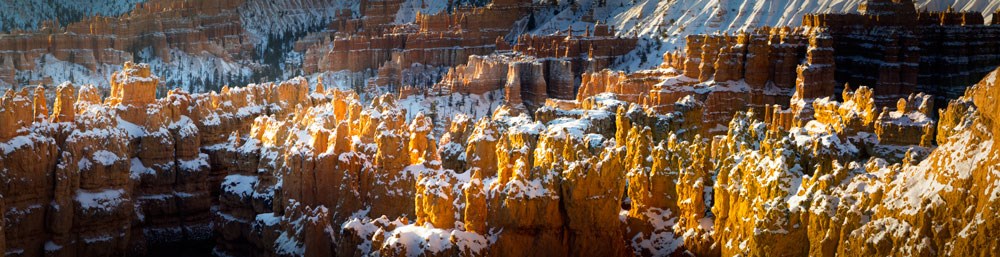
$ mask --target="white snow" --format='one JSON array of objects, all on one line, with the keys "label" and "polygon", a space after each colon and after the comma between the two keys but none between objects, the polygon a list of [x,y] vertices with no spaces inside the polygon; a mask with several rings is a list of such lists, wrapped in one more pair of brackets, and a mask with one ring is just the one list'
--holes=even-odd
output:
[{"label": "white snow", "polygon": [[118,155],[112,152],[105,150],[99,150],[94,152],[92,156],[92,160],[103,166],[109,166],[122,159]]},{"label": "white snow", "polygon": [[199,153],[199,157],[194,159],[188,160],[179,160],[177,165],[180,170],[185,171],[202,171],[206,170],[209,166],[208,161],[208,155],[204,153]]},{"label": "white snow", "polygon": [[[808,13],[857,13],[857,7],[865,0],[773,0],[769,1],[749,0],[675,0],[671,1],[649,0],[608,0],[606,5],[598,6],[590,1],[579,1],[579,9],[575,12],[565,4],[556,15],[542,15],[536,18],[539,24],[531,33],[538,34],[551,34],[570,27],[574,28],[574,34],[582,33],[587,26],[593,27],[593,23],[583,22],[582,17],[586,15],[593,15],[593,19],[612,26],[616,29],[618,36],[636,36],[640,38],[639,46],[614,68],[631,71],[651,68],[661,64],[663,52],[674,50],[683,50],[686,36],[695,34],[730,33],[766,26],[774,27],[783,26],[799,26],[804,15]],[[917,8],[932,11],[942,11],[952,4],[957,11],[981,11],[988,21],[992,17],[992,12],[1000,8],[1000,1],[986,0],[915,0]]]},{"label": "white snow", "polygon": [[258,183],[258,179],[256,176],[252,176],[236,174],[232,174],[225,177],[222,185],[222,190],[234,195],[240,196],[246,198],[252,196],[254,192],[254,186]]},{"label": "white snow", "polygon": [[18,80],[33,81],[38,81],[49,77],[53,83],[60,83],[69,81],[79,86],[89,84],[107,88],[110,87],[110,76],[121,69],[121,65],[100,64],[96,65],[96,71],[92,71],[84,66],[66,61],[60,60],[50,54],[46,54],[32,61],[36,63],[34,70],[30,70],[16,71],[15,76]]},{"label": "white snow", "polygon": [[45,252],[53,252],[61,250],[64,247],[55,243],[51,241],[46,241],[44,248]]},{"label": "white snow", "polygon": [[[232,82],[231,78],[244,81],[249,79],[254,72],[251,68],[254,64],[247,61],[231,60],[204,52],[197,54],[192,54],[171,47],[168,52],[171,62],[165,62],[160,58],[139,58],[149,63],[151,71],[161,78],[161,83],[169,88],[179,88],[189,92],[198,92],[217,91],[224,85]],[[97,84],[101,86],[110,84]]]},{"label": "white snow", "polygon": [[275,253],[280,255],[293,256],[304,256],[305,249],[304,245],[291,235],[286,232],[280,234],[278,238],[275,240],[274,245]]},{"label": "white snow", "polygon": [[130,169],[130,177],[133,179],[138,179],[145,175],[151,175],[155,174],[155,170],[144,166],[140,159],[136,158],[131,158]]},{"label": "white snow", "polygon": [[[926,159],[917,165],[905,168],[893,183],[901,186],[892,188],[887,194],[885,204],[889,209],[900,211],[904,215],[913,215],[926,208],[930,208],[945,203],[940,193],[955,190],[955,186],[962,186],[962,184],[955,185],[951,184],[969,179],[975,169],[982,166],[988,160],[995,157],[992,139],[981,142],[975,142],[980,139],[972,133],[972,128],[951,136],[946,144],[940,146]],[[933,167],[946,167],[944,170]]]},{"label": "white snow", "polygon": [[[558,192],[554,192],[545,187],[547,183],[545,182],[549,182],[557,175],[554,173],[545,173],[547,174],[542,174],[540,178],[528,178],[527,174],[521,175],[526,179],[513,179],[502,185],[502,190],[506,193],[508,198],[517,199],[519,198],[524,199],[547,198],[552,199],[559,199]],[[531,169],[519,158],[514,165],[514,167],[526,167],[526,169]],[[531,171],[518,170],[517,172],[529,172]]]},{"label": "white snow", "polygon": [[567,136],[576,140],[584,140],[586,132],[591,125],[590,121],[583,119],[563,118],[559,118],[550,122],[546,130],[546,135],[555,139],[564,140]]},{"label": "white snow", "polygon": [[118,127],[123,130],[128,134],[130,138],[138,138],[144,136],[146,133],[145,128],[137,125],[125,120],[120,117],[117,117]]},{"label": "white snow", "polygon": [[[406,110],[407,121],[411,121],[418,113],[423,112],[431,117],[434,123],[434,135],[441,135],[448,126],[451,119],[457,115],[467,115],[469,119],[474,121],[492,115],[493,111],[500,106],[503,100],[503,94],[502,89],[488,92],[483,95],[454,93],[443,96],[436,96],[412,95],[397,101],[399,107]],[[430,113],[430,110],[435,110],[437,113]]]},{"label": "white snow", "polygon": [[281,218],[281,216],[276,216],[273,212],[271,213],[266,213],[258,214],[255,218],[256,221],[261,223],[262,225],[270,227],[274,226],[280,222]]},{"label": "white snow", "polygon": [[[6,0],[0,2],[0,9],[4,10],[0,15],[0,30],[5,31],[16,29],[34,29],[39,27],[43,21],[59,19],[63,23],[75,21],[71,18],[82,18],[95,15],[116,16],[131,11],[135,4],[146,0],[96,0],[84,1],[62,0],[50,1],[28,0]],[[71,16],[79,13],[79,17]]]},{"label": "white snow", "polygon": [[[340,227],[346,230],[354,231],[363,242],[356,247],[362,254],[376,254],[378,249],[384,247],[391,249],[403,249],[407,251],[397,254],[408,256],[421,256],[425,253],[440,253],[455,248],[461,251],[467,250],[472,253],[480,253],[494,241],[481,234],[453,229],[444,229],[427,226],[419,226],[415,224],[404,224],[399,221],[389,221],[385,216],[375,219],[367,219],[367,210],[355,214]],[[379,232],[384,233],[385,242],[381,245],[373,246],[371,239]],[[395,229],[386,231],[379,228],[391,225],[395,225]]]},{"label": "white snow", "polygon": [[408,23],[415,21],[417,13],[425,15],[438,13],[446,10],[448,1],[420,0],[406,0],[401,5],[395,19],[395,23],[399,24]]},{"label": "white snow", "polygon": [[248,0],[241,5],[238,10],[242,27],[252,35],[257,49],[266,49],[269,37],[283,36],[287,34],[306,32],[310,27],[322,26],[334,19],[340,10],[349,10],[353,16],[359,13],[360,1],[340,0],[287,1],[253,0]]},{"label": "white snow", "polygon": [[[485,236],[475,233],[449,229],[449,230],[411,225],[397,227],[397,229],[387,232],[385,245],[394,246],[405,246],[401,248],[407,249],[406,256],[412,257],[421,256],[424,252],[437,253],[447,250],[457,245],[461,249],[469,249],[474,253],[478,253],[487,247],[489,242]],[[455,245],[450,241],[451,237],[456,240]]]},{"label": "white snow", "polygon": [[126,201],[124,189],[108,189],[95,191],[80,189],[76,191],[75,200],[84,211],[93,212],[98,211],[109,212],[117,208]]},{"label": "white snow", "polygon": [[34,147],[37,143],[46,140],[54,141],[53,139],[47,138],[35,133],[25,135],[17,136],[8,140],[4,142],[0,142],[0,151],[2,151],[3,155],[6,156],[17,150],[24,148]]},{"label": "white snow", "polygon": [[667,256],[677,250],[684,242],[683,237],[674,233],[673,227],[677,220],[677,217],[673,215],[670,211],[657,208],[651,208],[644,213],[654,229],[649,235],[641,232],[635,235],[630,241],[633,250],[636,255],[640,255],[643,250],[653,254],[653,256]]},{"label": "white snow", "polygon": [[108,235],[104,235],[92,236],[83,238],[83,241],[87,244],[95,244],[101,242],[107,242],[112,240],[117,237],[115,237]]}]

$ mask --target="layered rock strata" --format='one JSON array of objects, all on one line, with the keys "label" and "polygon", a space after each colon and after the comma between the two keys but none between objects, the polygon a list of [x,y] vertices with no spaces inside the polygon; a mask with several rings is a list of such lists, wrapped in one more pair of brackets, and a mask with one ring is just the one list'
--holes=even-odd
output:
[{"label": "layered rock strata", "polygon": [[[309,46],[304,46],[303,69],[305,73],[345,71],[360,72],[378,76],[371,84],[390,88],[386,91],[396,93],[407,86],[413,86],[420,90],[426,89],[425,83],[406,78],[410,74],[442,67],[475,66],[475,56],[484,56],[499,51],[506,53],[511,52],[559,64],[545,66],[545,73],[564,73],[572,75],[559,80],[548,82],[557,86],[547,87],[547,94],[568,100],[575,96],[576,86],[582,73],[608,68],[619,57],[633,50],[638,43],[635,37],[618,37],[613,29],[606,25],[595,25],[592,33],[589,27],[583,35],[572,35],[572,30],[567,31],[568,35],[533,36],[529,35],[506,39],[513,29],[523,29],[517,21],[545,7],[528,1],[494,1],[484,7],[468,7],[460,6],[451,11],[434,14],[417,14],[413,23],[399,24],[384,23],[383,15],[364,15],[364,18],[334,29],[329,35]],[[381,4],[363,9],[362,12],[384,12],[400,6],[386,3],[394,1],[374,1]]]},{"label": "layered rock strata", "polygon": [[981,13],[948,11],[942,12],[932,12],[916,11],[912,1],[870,1],[859,7],[860,14],[806,14],[802,26],[814,28],[825,28],[833,38],[837,67],[836,80],[841,83],[872,86],[880,106],[892,106],[895,100],[915,92],[924,92],[935,96],[937,101],[942,102],[962,96],[965,86],[975,83],[1000,63],[1000,54],[996,45],[1000,27],[987,25]]},{"label": "layered rock strata", "polygon": [[[722,133],[733,114],[749,107],[762,112],[769,105],[786,104],[793,99],[811,110],[811,99],[833,95],[835,85],[833,78],[834,63],[830,38],[821,30],[807,32],[785,28],[764,28],[736,35],[713,35],[689,36],[685,54],[696,58],[686,58],[680,52],[669,52],[664,55],[664,63],[661,68],[628,74],[605,71],[584,74],[578,95],[577,101],[603,93],[614,93],[622,100],[643,105],[661,111],[673,111],[674,103],[690,96],[705,104],[703,108],[707,131],[716,134]],[[806,110],[802,116],[811,117],[811,113]],[[796,95],[799,89],[803,95]]]},{"label": "layered rock strata", "polygon": [[431,96],[449,96],[456,93],[463,96],[474,95],[484,95],[489,92],[503,90],[505,103],[517,108],[525,108],[532,111],[545,104],[548,98],[565,99],[572,99],[576,94],[571,62],[557,59],[541,59],[514,53],[507,53],[484,56],[471,56],[468,64],[451,69],[445,74],[440,82],[433,85],[426,93]]},{"label": "layered rock strata", "polygon": [[121,64],[128,61],[158,62],[163,67],[178,67],[177,73],[198,78],[182,80],[171,77],[171,86],[201,86],[210,89],[219,89],[214,85],[249,80],[251,70],[264,73],[270,72],[267,66],[275,63],[268,61],[261,61],[264,49],[277,47],[267,45],[269,40],[291,40],[307,31],[320,29],[333,16],[349,8],[349,4],[336,0],[317,0],[282,2],[251,0],[232,0],[205,2],[166,0],[151,0],[136,4],[129,12],[113,17],[79,17],[77,21],[60,26],[58,21],[46,21],[30,31],[15,30],[0,36],[0,83],[4,88],[43,84],[53,90],[59,79],[79,80],[83,77],[105,90],[110,84],[106,77],[116,71]]},{"label": "layered rock strata", "polygon": [[147,65],[126,63],[123,71],[113,76],[114,85],[112,95],[102,103],[94,86],[84,86],[78,90],[71,84],[60,85],[52,114],[40,107],[45,105],[42,89],[36,90],[35,109],[27,105],[26,90],[19,94],[9,93],[4,98],[5,114],[13,114],[13,119],[24,121],[4,130],[3,170],[12,183],[3,192],[5,203],[7,254],[15,256],[64,255],[116,255],[144,253],[149,247],[186,240],[205,240],[211,237],[209,209],[212,201],[209,182],[204,179],[209,168],[206,155],[199,151],[199,133],[192,110],[198,109],[189,94],[173,91],[166,97],[157,100],[154,96],[158,79],[151,75]]},{"label": "layered rock strata", "polygon": [[[39,60],[50,56],[58,60],[80,65],[96,74],[111,74],[109,68],[138,58],[139,50],[145,51],[146,58],[157,57],[168,63],[172,60],[171,50],[194,54],[206,53],[229,61],[253,53],[253,44],[243,44],[250,39],[243,29],[237,9],[244,1],[224,1],[205,3],[166,1],[155,1],[138,5],[129,14],[118,17],[92,17],[61,27],[49,22],[36,31],[20,31],[0,37],[3,53],[0,58],[8,61],[0,62],[3,70],[20,71],[34,71]],[[15,85],[20,83],[12,76],[0,76],[0,80],[7,84]]]},{"label": "layered rock strata", "polygon": [[[582,100],[548,100],[530,116],[525,109],[505,105],[477,122],[453,116],[445,137],[435,137],[432,117],[419,113],[410,117],[393,95],[383,95],[364,105],[354,92],[318,87],[313,93],[304,78],[193,95],[176,91],[156,100],[156,80],[146,65],[129,63],[115,76],[112,95],[102,100],[92,86],[61,85],[50,113],[39,90],[8,91],[0,102],[5,121],[0,133],[0,169],[9,180],[2,189],[5,254],[15,256],[140,254],[165,243],[203,240],[211,227],[217,255],[279,256],[377,255],[561,255],[658,256],[687,253],[711,256],[744,254],[835,255],[912,253],[978,254],[995,242],[962,235],[991,236],[989,212],[993,159],[992,95],[1000,71],[994,72],[938,114],[942,122],[931,121],[932,99],[921,93],[899,100],[896,109],[878,114],[873,89],[844,90],[840,102],[808,93],[799,94],[811,104],[811,118],[768,106],[762,122],[754,110],[738,113],[725,127],[725,134],[707,139],[704,121],[708,104],[689,94],[666,110],[620,100],[613,94],[578,95]],[[823,47],[813,47],[810,56],[821,59]]]},{"label": "layered rock strata", "polygon": [[[426,14],[419,14],[414,23],[398,25],[383,29],[375,29],[388,26],[395,13],[394,8],[398,10],[400,1],[371,1],[377,4],[362,9],[364,20],[357,21],[360,25],[340,29],[326,40],[309,47],[305,52],[303,67],[305,73],[347,70],[356,71],[376,70],[386,62],[392,60],[393,52],[401,55],[399,67],[408,67],[415,63],[433,66],[453,66],[465,63],[469,55],[484,55],[495,51],[497,38],[503,37],[508,33],[515,21],[530,11],[531,3],[516,1],[497,1],[485,7],[458,7],[452,13]],[[382,15],[367,15],[370,13],[382,13]],[[338,60],[353,60],[348,62]]]}]

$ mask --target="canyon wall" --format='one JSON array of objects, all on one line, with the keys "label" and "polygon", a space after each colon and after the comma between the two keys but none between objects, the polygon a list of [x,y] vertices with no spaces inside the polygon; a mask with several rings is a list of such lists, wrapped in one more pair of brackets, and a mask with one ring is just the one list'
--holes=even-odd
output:
[{"label": "canyon wall", "polygon": [[834,91],[832,50],[830,37],[821,30],[806,32],[797,28],[763,28],[734,35],[689,35],[685,52],[669,52],[664,55],[664,63],[660,68],[627,74],[609,71],[603,71],[583,74],[577,101],[605,93],[612,93],[622,100],[662,111],[672,111],[675,102],[689,96],[705,104],[704,113],[707,131],[714,134],[723,133],[728,122],[734,113],[752,108],[762,113],[766,106],[780,104],[787,105],[801,90],[803,105],[809,105],[812,99],[832,95]]},{"label": "canyon wall", "polygon": [[[444,137],[432,136],[434,122],[422,113],[410,117],[392,95],[379,96],[365,107],[354,92],[318,87],[313,92],[303,78],[195,95],[174,91],[162,98],[153,98],[158,80],[146,65],[129,63],[113,77],[113,94],[102,100],[91,86],[60,85],[50,113],[41,90],[8,91],[2,99],[4,125],[0,129],[0,169],[9,180],[3,188],[5,254],[10,256],[139,254],[165,244],[215,240],[214,254],[222,256],[326,256],[439,254],[452,255],[566,255],[657,256],[685,252],[708,256],[761,253],[828,255],[885,254],[896,251],[973,254],[989,247],[991,240],[971,240],[961,233],[989,234],[989,221],[974,221],[994,203],[964,185],[991,190],[991,173],[971,171],[994,166],[990,107],[998,71],[940,112],[941,123],[931,120],[932,99],[920,93],[899,100],[895,110],[878,113],[872,88],[843,91],[844,102],[801,94],[811,102],[811,115],[805,118],[781,107],[767,107],[768,113],[740,112],[727,124],[724,135],[704,139],[706,105],[692,94],[677,101],[667,111],[617,99],[616,94],[598,94],[579,101],[549,99],[529,116],[527,110],[505,105],[478,122],[455,116]],[[965,211],[959,199],[977,199],[973,211]],[[966,170],[963,165],[936,166],[943,162],[977,164]],[[737,217],[760,216],[751,222]]]},{"label": "canyon wall", "polygon": [[401,57],[398,65],[405,68],[417,63],[433,66],[453,66],[465,63],[469,55],[484,55],[495,51],[497,38],[501,38],[507,34],[515,21],[531,11],[531,3],[519,1],[499,1],[484,7],[458,7],[451,13],[444,12],[436,14],[418,14],[414,23],[395,25],[391,24],[401,1],[371,1],[376,4],[362,9],[363,19],[355,21],[348,21],[320,41],[310,46],[306,46],[303,61],[303,71],[308,74],[318,72],[348,70],[356,72],[377,69],[392,59],[393,53],[399,53]]},{"label": "canyon wall", "polygon": [[613,93],[623,100],[664,111],[670,111],[673,103],[691,94],[706,105],[705,116],[712,134],[722,133],[732,114],[749,107],[760,113],[773,113],[778,110],[774,105],[788,105],[791,109],[779,111],[802,127],[813,115],[813,101],[825,97],[836,97],[835,92],[857,85],[871,87],[877,107],[896,108],[897,100],[921,92],[936,102],[943,103],[962,95],[967,85],[973,84],[1000,63],[1000,48],[995,47],[998,26],[986,25],[980,14],[961,12],[917,12],[910,1],[867,1],[861,14],[809,14],[804,17],[802,27],[761,28],[734,34],[689,35],[684,50],[665,53],[660,68],[627,74],[608,71],[586,73],[582,77],[577,101],[603,93]]},{"label": "canyon wall", "polygon": [[[556,87],[549,87],[549,95],[564,99],[574,98],[576,89],[573,84],[578,82],[584,72],[601,70],[610,67],[617,59],[633,50],[637,44],[638,38],[615,36],[615,31],[607,25],[595,25],[592,34],[590,27],[581,35],[573,35],[571,29],[562,34],[544,36],[522,35],[513,40],[513,45],[506,38],[514,29],[523,29],[523,18],[544,10],[544,6],[527,1],[495,1],[483,7],[456,7],[451,13],[423,14],[417,12],[414,23],[398,24],[388,24],[381,14],[399,8],[398,4],[386,4],[364,9],[363,12],[378,12],[373,16],[332,24],[328,31],[308,36],[307,43],[297,44],[295,48],[304,51],[302,67],[305,73],[346,71],[377,74],[377,78],[368,83],[366,92],[385,92],[398,93],[406,86],[412,93],[427,90],[428,85],[405,79],[408,73],[440,67],[474,66],[473,56],[484,56],[498,52],[502,54],[514,53],[543,59],[549,64],[553,58],[559,61],[559,65],[546,65],[544,73],[568,73],[572,75],[561,80]],[[376,90],[385,86],[388,90]]]},{"label": "canyon wall", "polygon": [[[330,0],[286,1],[282,2],[251,0],[200,1],[152,0],[137,4],[129,11],[114,17],[97,16],[80,18],[75,22],[60,24],[56,21],[45,21],[32,30],[16,30],[0,35],[0,85],[5,88],[42,85],[51,93],[56,85],[65,81],[95,84],[106,94],[110,85],[108,77],[127,61],[147,62],[174,76],[165,79],[168,86],[196,91],[220,88],[217,84],[236,83],[264,77],[273,78],[281,74],[277,66],[282,58],[275,58],[283,48],[281,40],[291,41],[308,31],[317,30],[339,13],[351,13],[350,1]],[[252,71],[266,74],[252,74]]]},{"label": "canyon wall", "polygon": [[1000,34],[1000,27],[986,22],[981,13],[973,12],[956,12],[950,9],[942,12],[916,11],[910,1],[870,1],[869,6],[879,6],[873,10],[861,9],[867,6],[858,7],[860,14],[808,14],[803,17],[802,26],[813,28],[824,28],[833,38],[837,69],[835,77],[838,82],[871,86],[874,90],[879,106],[891,106],[896,99],[915,92],[922,92],[933,95],[939,103],[960,97],[967,86],[975,83],[1000,63],[1000,49],[997,45],[997,38]]},{"label": "canyon wall", "polygon": [[[607,27],[595,27],[593,34],[520,37],[512,46],[501,38],[530,5],[519,1],[498,1],[484,8],[459,8],[452,14],[418,15],[416,24],[390,24],[400,1],[366,1],[362,19],[337,21],[338,33],[361,32],[305,54],[315,68],[376,72],[385,80],[432,66],[451,66],[428,89],[399,85],[398,92],[381,94],[329,89],[302,78],[194,94],[174,89],[157,99],[161,81],[146,64],[127,63],[110,77],[107,98],[93,86],[59,85],[49,106],[45,86],[7,91],[0,100],[0,211],[0,249],[8,256],[139,256],[163,248],[211,241],[215,256],[456,256],[519,256],[816,255],[981,255],[996,247],[996,221],[989,218],[997,203],[996,102],[998,69],[958,96],[952,86],[921,85],[923,76],[942,79],[934,83],[962,83],[993,65],[992,29],[971,14],[927,14],[902,7],[909,1],[873,1],[861,7],[865,16],[811,16],[805,28],[766,28],[735,34],[689,36],[685,51],[666,53],[661,68],[628,73],[600,69],[636,44],[635,39],[611,37]],[[424,107],[417,97],[466,100],[488,98],[489,105],[473,113]],[[190,4],[224,16],[228,2]],[[146,6],[133,15],[168,15],[152,11],[163,7]],[[165,37],[183,37],[215,32],[186,30]],[[915,91],[932,88],[951,102]],[[931,44],[974,46],[943,50]],[[860,22],[861,26],[839,24],[838,19]],[[845,73],[853,83],[840,86]],[[393,82],[371,81],[373,88]]]},{"label": "canyon wall", "polygon": [[109,65],[116,65],[139,58],[160,57],[165,62],[170,62],[172,49],[193,54],[207,53],[229,61],[251,55],[254,49],[252,44],[247,44],[249,37],[245,35],[236,9],[243,1],[233,1],[199,2],[154,1],[140,4],[131,12],[120,17],[94,17],[60,27],[50,22],[33,31],[17,31],[0,37],[2,69],[6,71],[0,78],[6,84],[51,84],[59,81],[15,81],[15,71],[35,71],[38,60],[49,54],[58,60],[81,65],[90,71],[100,74]]},{"label": "canyon wall", "polygon": [[156,99],[155,94],[158,78],[151,76],[148,65],[127,63],[122,71],[112,76],[112,94],[102,102],[93,86],[76,87],[68,83],[58,86],[51,116],[45,109],[44,88],[38,87],[34,92],[34,108],[29,108],[27,90],[16,93],[10,90],[4,98],[4,114],[19,122],[3,129],[5,154],[3,158],[5,177],[17,182],[4,188],[5,218],[10,221],[4,231],[7,235],[6,254],[10,256],[37,256],[41,255],[76,256],[117,255],[143,253],[149,247],[185,240],[203,240],[211,237],[210,209],[213,197],[207,178],[209,168],[208,157],[199,150],[200,134],[192,111],[198,109],[191,96],[181,92],[173,92],[164,98]]}]

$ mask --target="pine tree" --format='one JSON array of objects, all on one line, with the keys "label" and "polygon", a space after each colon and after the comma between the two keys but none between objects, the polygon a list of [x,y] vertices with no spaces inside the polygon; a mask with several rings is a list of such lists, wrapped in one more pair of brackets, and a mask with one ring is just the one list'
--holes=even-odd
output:
[{"label": "pine tree", "polygon": [[429,110],[429,116],[432,120],[436,120],[438,119],[437,114],[437,106],[435,102],[434,101],[430,101],[431,104]]}]

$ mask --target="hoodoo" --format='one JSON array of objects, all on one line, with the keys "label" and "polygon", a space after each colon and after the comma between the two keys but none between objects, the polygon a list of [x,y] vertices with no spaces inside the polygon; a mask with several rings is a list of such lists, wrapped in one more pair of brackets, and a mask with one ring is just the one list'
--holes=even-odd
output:
[{"label": "hoodoo", "polygon": [[[0,254],[13,257],[54,256],[877,256],[984,256],[1000,249],[1000,222],[994,215],[1000,203],[1000,151],[993,135],[1000,133],[1000,56],[998,19],[1000,3],[976,0],[952,8],[940,1],[876,0],[801,4],[701,1],[546,1],[318,0],[287,2],[245,1],[198,2],[159,0],[117,2],[97,0],[88,7],[55,1],[32,1],[0,17],[0,211]],[[32,27],[24,22],[41,19],[56,19]]]}]

